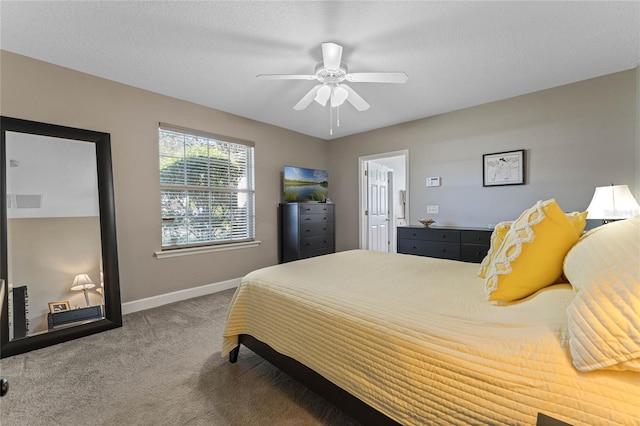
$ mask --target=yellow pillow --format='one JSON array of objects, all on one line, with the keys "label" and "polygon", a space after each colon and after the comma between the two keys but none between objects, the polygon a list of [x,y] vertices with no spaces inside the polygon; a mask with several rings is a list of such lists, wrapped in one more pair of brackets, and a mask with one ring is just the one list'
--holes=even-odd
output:
[{"label": "yellow pillow", "polygon": [[[478,276],[485,279],[487,271],[503,241],[506,234],[510,228],[513,222],[511,221],[504,221],[506,222],[501,222],[496,225],[490,239],[490,247],[488,253],[480,264],[480,268],[478,272]],[[583,212],[577,212],[567,213],[566,216],[574,228],[578,236],[580,236],[586,225],[586,218],[588,211]]]},{"label": "yellow pillow", "polygon": [[506,302],[517,300],[526,297],[547,286],[552,284],[561,276],[564,257],[573,245],[577,242],[579,237],[574,227],[554,199],[543,201],[539,201],[531,208],[523,212],[519,218],[512,224],[488,269],[485,281],[486,293],[489,301]]},{"label": "yellow pillow", "polygon": [[588,211],[578,212],[567,213],[566,215],[572,225],[578,236],[582,236],[581,235],[586,225],[586,219]]},{"label": "yellow pillow", "polygon": [[501,222],[496,225],[492,233],[490,240],[490,247],[486,255],[480,264],[480,268],[478,272],[478,277],[485,278],[488,269],[503,241],[506,234],[510,228],[512,221],[507,221],[505,222]]}]

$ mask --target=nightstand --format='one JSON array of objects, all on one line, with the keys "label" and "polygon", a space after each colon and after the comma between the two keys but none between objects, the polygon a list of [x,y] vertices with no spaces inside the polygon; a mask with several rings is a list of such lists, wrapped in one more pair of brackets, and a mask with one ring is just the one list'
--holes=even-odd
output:
[{"label": "nightstand", "polygon": [[103,318],[102,307],[98,305],[92,306],[81,308],[65,311],[57,312],[48,314],[48,325],[49,331],[56,329],[77,325],[97,319]]}]

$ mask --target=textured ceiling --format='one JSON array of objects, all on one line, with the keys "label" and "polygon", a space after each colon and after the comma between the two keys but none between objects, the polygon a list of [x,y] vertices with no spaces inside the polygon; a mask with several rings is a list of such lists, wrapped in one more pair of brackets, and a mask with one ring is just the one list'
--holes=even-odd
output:
[{"label": "textured ceiling", "polygon": [[[633,68],[640,63],[640,2],[483,2],[387,2],[324,1],[320,2],[158,1],[123,2],[105,1],[64,2],[10,1],[0,1],[0,48],[87,73],[325,139],[331,139],[506,98]],[[313,81],[258,81],[254,76],[264,73],[312,74],[322,58],[320,44],[329,40],[344,46],[343,61],[351,72],[404,71],[410,76],[406,85],[359,83],[350,84],[372,107],[359,113],[349,103],[340,108],[340,126],[329,136],[329,109],[314,103],[304,111],[294,111],[292,107],[314,85]]]}]

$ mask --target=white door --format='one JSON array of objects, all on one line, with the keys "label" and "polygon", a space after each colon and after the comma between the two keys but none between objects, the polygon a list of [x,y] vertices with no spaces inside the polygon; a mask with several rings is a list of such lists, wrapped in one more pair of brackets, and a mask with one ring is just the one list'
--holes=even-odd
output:
[{"label": "white door", "polygon": [[368,213],[367,217],[368,227],[368,250],[387,252],[390,250],[389,230],[388,177],[389,168],[372,161],[368,161],[366,170],[367,180],[367,209]]}]

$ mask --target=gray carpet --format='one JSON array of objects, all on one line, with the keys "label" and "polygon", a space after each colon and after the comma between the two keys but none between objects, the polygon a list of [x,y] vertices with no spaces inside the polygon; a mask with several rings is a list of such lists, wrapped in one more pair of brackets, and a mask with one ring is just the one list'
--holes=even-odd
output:
[{"label": "gray carpet", "polygon": [[220,356],[224,320],[234,289],[222,292],[127,315],[121,328],[5,359],[0,361],[0,376],[10,379],[10,392],[0,400],[0,422],[3,426],[24,425],[281,425],[358,425],[352,419],[321,398],[244,347],[235,365]]}]

